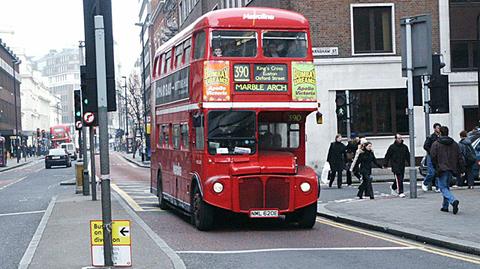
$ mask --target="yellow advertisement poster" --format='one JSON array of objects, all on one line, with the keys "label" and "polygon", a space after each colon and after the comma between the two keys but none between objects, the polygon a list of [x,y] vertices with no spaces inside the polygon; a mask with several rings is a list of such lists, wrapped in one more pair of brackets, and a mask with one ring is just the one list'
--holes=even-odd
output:
[{"label": "yellow advertisement poster", "polygon": [[229,61],[206,61],[204,64],[204,75],[203,100],[208,102],[223,101],[230,101],[230,78]]},{"label": "yellow advertisement poster", "polygon": [[313,63],[303,62],[292,62],[292,99],[295,101],[317,101],[316,84],[316,76],[315,67]]}]

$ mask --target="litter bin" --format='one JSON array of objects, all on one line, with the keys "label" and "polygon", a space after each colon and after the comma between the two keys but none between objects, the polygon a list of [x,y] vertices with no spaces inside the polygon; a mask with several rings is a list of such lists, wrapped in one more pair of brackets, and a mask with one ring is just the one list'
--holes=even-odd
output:
[{"label": "litter bin", "polygon": [[75,165],[76,177],[76,194],[83,193],[83,162],[79,161],[77,161]]}]

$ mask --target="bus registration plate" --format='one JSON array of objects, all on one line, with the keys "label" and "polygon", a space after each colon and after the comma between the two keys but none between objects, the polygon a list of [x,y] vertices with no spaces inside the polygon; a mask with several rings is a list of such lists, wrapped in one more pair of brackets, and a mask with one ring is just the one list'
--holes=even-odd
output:
[{"label": "bus registration plate", "polygon": [[278,210],[273,210],[273,209],[271,210],[251,210],[249,213],[250,218],[278,218]]}]

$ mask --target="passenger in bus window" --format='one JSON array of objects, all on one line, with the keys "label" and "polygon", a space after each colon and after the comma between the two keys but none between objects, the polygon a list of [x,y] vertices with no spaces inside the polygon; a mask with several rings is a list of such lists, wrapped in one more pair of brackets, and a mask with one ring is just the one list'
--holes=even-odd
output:
[{"label": "passenger in bus window", "polygon": [[278,48],[276,44],[272,42],[270,42],[267,46],[267,47],[264,52],[264,55],[267,57],[280,57]]},{"label": "passenger in bus window", "polygon": [[241,56],[240,52],[239,52],[237,47],[234,42],[229,42],[225,50],[225,56],[230,57],[237,57]]},{"label": "passenger in bus window", "polygon": [[219,47],[217,47],[213,49],[213,55],[216,57],[220,57],[224,56],[222,54],[222,49]]},{"label": "passenger in bus window", "polygon": [[288,52],[286,57],[299,58],[303,58],[307,55],[305,55],[306,52],[304,46],[303,47],[297,39],[295,42],[290,42],[289,49],[288,47]]}]

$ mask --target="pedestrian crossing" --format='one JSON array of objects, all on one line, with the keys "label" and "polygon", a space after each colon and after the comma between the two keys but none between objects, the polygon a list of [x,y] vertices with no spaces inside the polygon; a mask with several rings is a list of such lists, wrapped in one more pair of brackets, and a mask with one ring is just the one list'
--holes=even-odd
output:
[{"label": "pedestrian crossing", "polygon": [[116,182],[112,184],[112,188],[132,207],[132,209],[138,212],[151,211],[164,211],[159,208],[158,201],[158,197],[150,193],[150,186],[145,184],[144,182],[134,181],[122,181],[120,182]]}]

